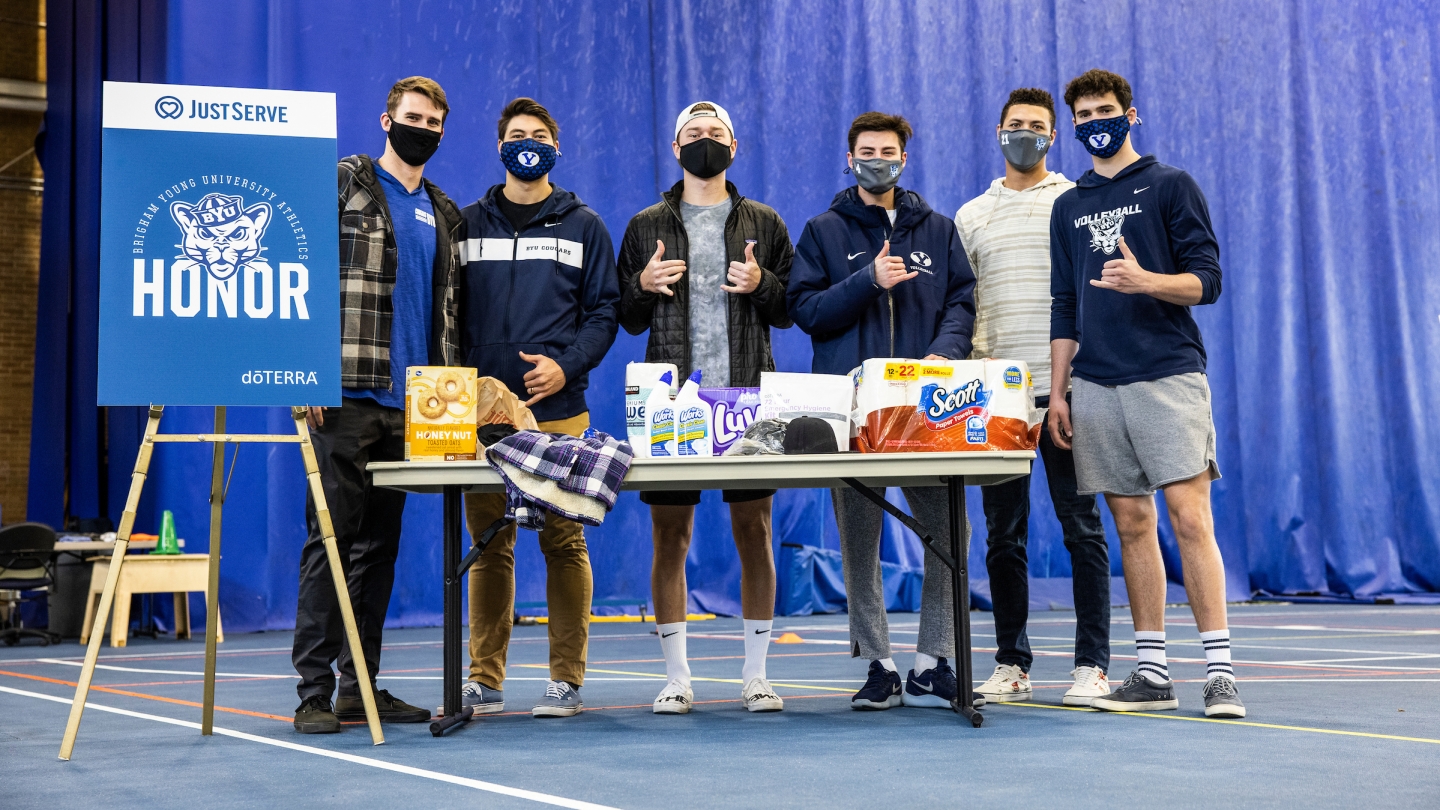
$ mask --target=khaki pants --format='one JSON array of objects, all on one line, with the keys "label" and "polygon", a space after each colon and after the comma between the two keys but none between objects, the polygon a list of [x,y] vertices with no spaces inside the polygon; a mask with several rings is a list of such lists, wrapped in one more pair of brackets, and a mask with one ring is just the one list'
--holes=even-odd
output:
[{"label": "khaki pants", "polygon": [[[593,585],[591,569],[581,524],[547,512],[544,529],[539,532],[539,546],[546,559],[551,679],[583,686],[588,644],[588,628]],[[496,535],[469,573],[469,603],[471,679],[493,689],[501,689],[505,676],[505,665],[514,616],[516,527],[512,524]],[[467,524],[472,537],[479,535],[506,512],[503,493],[465,495]],[[589,412],[568,419],[538,423],[540,431],[578,436],[590,425]]]}]

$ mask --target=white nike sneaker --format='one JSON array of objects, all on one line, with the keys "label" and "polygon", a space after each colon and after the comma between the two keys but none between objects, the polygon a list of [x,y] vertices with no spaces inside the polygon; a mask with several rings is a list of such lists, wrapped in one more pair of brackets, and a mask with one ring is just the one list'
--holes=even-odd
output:
[{"label": "white nike sneaker", "polygon": [[670,680],[651,705],[654,714],[685,714],[690,711],[693,700],[693,690],[689,684],[676,680]]},{"label": "white nike sneaker", "polygon": [[1032,688],[1028,675],[1019,666],[1002,664],[996,667],[993,675],[983,684],[975,689],[988,701],[997,703],[1026,701],[1032,697]]},{"label": "white nike sneaker", "polygon": [[784,707],[783,700],[774,692],[767,679],[763,677],[757,677],[749,680],[745,685],[742,691],[743,701],[748,711],[755,712],[769,712],[782,711]]},{"label": "white nike sneaker", "polygon": [[1068,706],[1090,707],[1092,699],[1109,694],[1110,690],[1106,674],[1097,668],[1090,666],[1080,666],[1070,672],[1074,678],[1074,685],[1063,695],[1062,704]]}]

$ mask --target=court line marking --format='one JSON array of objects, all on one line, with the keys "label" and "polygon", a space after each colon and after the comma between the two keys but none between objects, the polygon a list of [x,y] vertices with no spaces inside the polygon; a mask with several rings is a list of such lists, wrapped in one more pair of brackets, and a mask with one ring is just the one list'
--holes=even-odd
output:
[{"label": "court line marking", "polygon": [[[115,671],[151,674],[181,675],[204,676],[204,671],[182,671],[127,667],[114,665],[96,664],[95,669]],[[294,674],[284,675],[268,674],[217,672],[216,677],[231,677],[269,679],[296,679],[300,676]],[[41,663],[79,667],[83,668],[83,662],[58,659],[36,659]]]},{"label": "court line marking", "polygon": [[1169,715],[1145,712],[1103,712],[1089,707],[1074,707],[1021,701],[1007,703],[1002,705],[1103,714],[1110,714],[1178,721],[1200,722],[1312,733],[1434,744],[1440,745],[1440,739],[1435,739],[1354,731],[1255,722],[1251,721],[1177,715]]},{"label": "court line marking", "polygon": [[[452,784],[488,792],[576,810],[617,810],[612,807],[499,784],[390,762],[261,736],[215,726],[212,731],[216,734],[290,750]],[[85,708],[115,714],[198,730],[202,724],[86,702]],[[32,698],[70,705],[74,699],[64,698],[0,686],[0,691]]]},{"label": "court line marking", "polygon": [[[598,672],[603,674],[637,676],[648,679],[656,679],[665,680],[669,677],[665,674],[610,670],[587,669],[587,672]],[[771,681],[770,686],[803,689],[813,689],[836,692],[851,692],[855,690],[850,689]],[[691,676],[692,681],[738,684],[743,685],[741,679],[732,679]],[[512,666],[520,667],[548,669],[549,664],[517,664]]]},{"label": "court line marking", "polygon": [[[167,697],[136,692],[132,692],[102,685],[92,684],[90,690],[95,691],[198,708],[204,708],[202,703]],[[223,706],[215,705],[213,710],[223,712],[293,723],[293,718]],[[78,683],[42,676],[0,670],[0,674],[31,680],[72,687],[76,687]]]}]

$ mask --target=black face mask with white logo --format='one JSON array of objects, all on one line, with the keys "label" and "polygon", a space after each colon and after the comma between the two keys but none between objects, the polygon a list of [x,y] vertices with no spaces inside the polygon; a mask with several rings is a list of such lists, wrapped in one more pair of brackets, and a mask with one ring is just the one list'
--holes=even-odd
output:
[{"label": "black face mask with white logo", "polygon": [[731,147],[706,136],[680,147],[679,164],[689,173],[699,178],[708,179],[716,176],[725,171],[732,162]]},{"label": "black face mask with white logo", "polygon": [[903,163],[899,160],[888,160],[881,158],[864,160],[853,159],[851,169],[860,187],[871,194],[878,195],[884,194],[896,186],[903,170]]},{"label": "black face mask with white logo", "polygon": [[398,157],[405,163],[414,167],[423,167],[437,150],[442,136],[442,132],[419,127],[410,126],[391,119],[391,125],[387,139]]}]

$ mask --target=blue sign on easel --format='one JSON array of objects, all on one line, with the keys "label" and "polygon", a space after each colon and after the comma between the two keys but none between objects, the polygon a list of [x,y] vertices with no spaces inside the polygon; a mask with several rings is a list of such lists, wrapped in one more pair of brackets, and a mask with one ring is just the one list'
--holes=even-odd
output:
[{"label": "blue sign on easel", "polygon": [[335,100],[332,93],[108,82],[104,86],[98,395],[99,405],[340,405],[340,350]]}]

